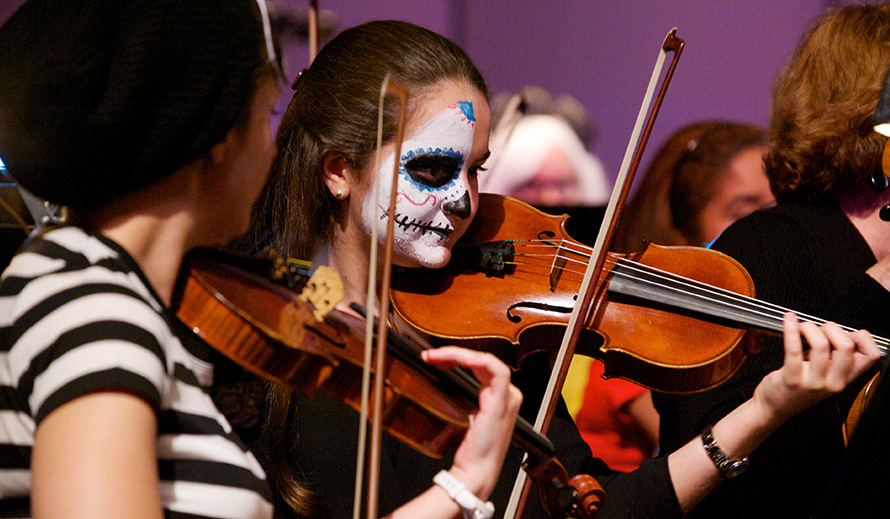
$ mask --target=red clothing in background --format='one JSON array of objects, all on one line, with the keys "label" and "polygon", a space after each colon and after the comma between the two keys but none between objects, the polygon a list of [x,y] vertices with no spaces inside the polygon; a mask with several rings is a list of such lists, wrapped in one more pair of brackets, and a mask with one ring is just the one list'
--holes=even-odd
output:
[{"label": "red clothing in background", "polygon": [[613,470],[629,472],[638,468],[642,460],[649,458],[652,454],[651,442],[636,420],[627,412],[626,405],[646,392],[645,388],[621,379],[602,379],[603,363],[594,360],[591,364],[590,376],[584,393],[581,409],[575,417],[576,424],[583,438],[591,448],[594,457],[603,459]]}]

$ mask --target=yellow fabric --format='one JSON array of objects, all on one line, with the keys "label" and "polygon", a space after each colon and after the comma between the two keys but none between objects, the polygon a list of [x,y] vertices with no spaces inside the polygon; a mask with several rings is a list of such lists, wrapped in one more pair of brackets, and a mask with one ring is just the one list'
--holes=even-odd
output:
[{"label": "yellow fabric", "polygon": [[594,360],[592,358],[582,355],[574,355],[569,368],[562,390],[562,394],[571,415],[574,419],[582,406],[584,393],[588,380],[591,364]]}]

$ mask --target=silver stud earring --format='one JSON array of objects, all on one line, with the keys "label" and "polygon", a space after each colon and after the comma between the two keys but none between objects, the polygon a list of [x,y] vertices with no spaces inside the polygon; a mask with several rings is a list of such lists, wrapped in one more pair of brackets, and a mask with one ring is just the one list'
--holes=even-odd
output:
[{"label": "silver stud earring", "polygon": [[342,190],[338,188],[334,196],[339,200],[342,200],[344,196]]}]

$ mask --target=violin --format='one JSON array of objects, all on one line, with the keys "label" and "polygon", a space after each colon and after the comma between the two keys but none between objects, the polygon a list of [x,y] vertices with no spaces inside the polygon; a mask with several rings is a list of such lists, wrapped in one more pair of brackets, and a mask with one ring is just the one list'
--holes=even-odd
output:
[{"label": "violin", "polygon": [[848,412],[842,427],[842,432],[845,446],[848,445],[850,439],[865,409],[870,403],[874,391],[880,379],[880,372],[878,372],[865,384],[858,394]]},{"label": "violin", "polygon": [[[706,248],[650,246],[638,254],[609,253],[595,286],[594,302],[585,322],[575,351],[604,361],[606,377],[620,377],[661,392],[682,393],[700,391],[716,386],[733,374],[749,354],[758,352],[756,336],[745,331],[781,333],[784,308],[754,299],[755,288],[747,271],[729,256]],[[526,357],[535,352],[552,351],[558,346],[590,256],[591,249],[573,240],[565,231],[566,216],[550,216],[520,201],[498,195],[480,194],[479,212],[465,235],[454,247],[451,261],[443,269],[401,269],[394,278],[392,293],[393,308],[401,320],[430,337],[433,344],[446,343],[492,351],[510,365],[519,368]],[[431,312],[431,308],[449,308],[448,319]],[[890,340],[875,337],[885,353]]]},{"label": "violin", "polygon": [[[285,385],[310,397],[317,391],[323,391],[359,410],[360,405],[365,319],[334,308],[342,294],[342,282],[334,271],[319,266],[310,277],[310,265],[305,262],[287,263],[276,257],[258,258],[213,248],[198,248],[185,255],[171,305],[177,317],[209,345],[233,361],[264,378]],[[387,326],[388,351],[383,396],[382,428],[394,437],[428,456],[439,458],[455,451],[469,426],[469,416],[477,411],[478,383],[463,369],[444,371],[429,366],[420,359],[420,351],[431,346],[410,341]],[[513,443],[529,455],[522,468],[539,484],[544,504],[554,517],[593,518],[606,495],[592,476],[579,475],[569,478],[560,462],[555,458],[553,445],[520,416],[514,429]],[[354,304],[353,309],[360,313],[364,310]]]}]

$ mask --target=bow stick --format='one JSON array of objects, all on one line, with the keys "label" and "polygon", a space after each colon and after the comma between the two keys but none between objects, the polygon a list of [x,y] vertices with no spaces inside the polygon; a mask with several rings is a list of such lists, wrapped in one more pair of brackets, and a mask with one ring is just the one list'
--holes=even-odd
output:
[{"label": "bow stick", "polygon": [[[384,109],[384,101],[387,96],[398,97],[400,104],[396,131],[393,172],[391,184],[381,281],[379,299],[375,300],[377,272],[377,225],[371,225],[371,231],[368,284],[366,304],[369,316],[375,315],[375,309],[379,307],[378,321],[386,324],[389,319],[389,307],[395,214],[395,207],[401,151],[405,128],[408,93],[406,88],[390,81],[390,75],[386,74],[381,87],[378,109],[377,149],[375,159],[375,171],[380,171]],[[387,333],[378,333],[377,338],[375,364],[374,397],[371,426],[371,438],[368,475],[367,519],[376,519],[379,483],[379,459],[382,430],[381,423],[386,344]],[[362,386],[362,396],[353,517],[359,519],[365,454],[364,449],[367,429],[372,343],[374,335],[374,319],[367,318],[365,333],[365,353]],[[379,208],[379,190],[376,185],[381,181],[379,174],[374,180],[374,207]]]},{"label": "bow stick", "polygon": [[309,52],[309,60],[311,64],[317,54],[319,43],[318,19],[319,9],[317,0],[309,0],[308,32]]},{"label": "bow stick", "polygon": [[[509,140],[516,125],[524,116],[527,108],[525,99],[521,92],[515,94],[509,99],[497,124],[491,134],[490,143],[489,147],[491,151],[491,155],[486,162],[486,169],[493,171]],[[491,175],[484,175],[478,179],[480,192],[485,192],[488,179],[491,179]]]},{"label": "bow stick", "polygon": [[[535,422],[535,430],[543,432],[548,429],[559,395],[558,388],[562,387],[584,320],[579,320],[580,316],[588,317],[596,286],[591,280],[598,278],[610,246],[621,209],[626,199],[666,91],[685,43],[675,36],[677,29],[673,28],[667,35],[660,49],[624,158],[591,255],[596,260],[589,262],[579,292],[580,296],[576,302],[554,364],[557,368],[552,373]],[[525,504],[531,484],[524,471],[519,472],[504,517],[520,517]],[[668,51],[673,51],[674,55],[651,111],[649,106]],[[650,117],[642,128],[648,111]]]}]

